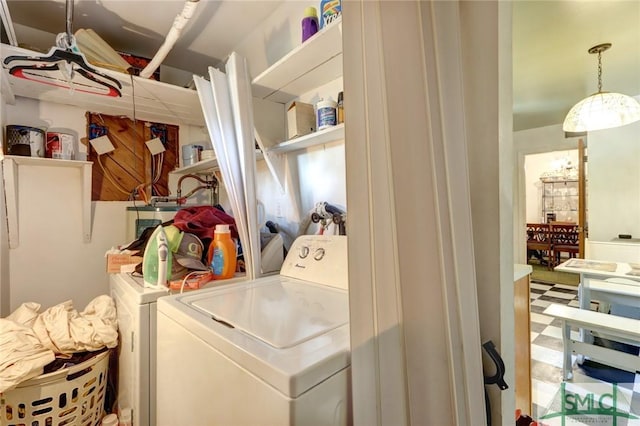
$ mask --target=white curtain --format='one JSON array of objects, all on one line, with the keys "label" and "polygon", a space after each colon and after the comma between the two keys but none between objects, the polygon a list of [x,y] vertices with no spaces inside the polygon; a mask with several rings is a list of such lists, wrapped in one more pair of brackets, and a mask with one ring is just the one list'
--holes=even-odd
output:
[{"label": "white curtain", "polygon": [[247,279],[255,279],[260,273],[260,252],[257,217],[257,207],[255,189],[256,184],[255,147],[250,79],[245,59],[232,52],[226,64],[226,74],[209,66],[209,80],[195,75],[194,79],[210,136],[223,180],[242,245],[246,269]]}]

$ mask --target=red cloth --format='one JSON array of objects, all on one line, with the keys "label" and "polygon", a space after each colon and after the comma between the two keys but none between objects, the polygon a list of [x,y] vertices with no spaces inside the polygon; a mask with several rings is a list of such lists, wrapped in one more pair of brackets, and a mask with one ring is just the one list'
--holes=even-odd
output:
[{"label": "red cloth", "polygon": [[232,238],[238,239],[239,237],[236,227],[234,218],[220,210],[212,206],[194,206],[180,209],[176,214],[172,224],[182,231],[194,234],[202,240],[212,240],[214,235],[215,226],[218,224],[229,224]]}]

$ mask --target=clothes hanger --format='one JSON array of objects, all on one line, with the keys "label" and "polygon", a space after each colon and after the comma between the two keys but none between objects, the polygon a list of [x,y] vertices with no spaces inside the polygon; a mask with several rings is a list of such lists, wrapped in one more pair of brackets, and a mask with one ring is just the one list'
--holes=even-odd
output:
[{"label": "clothes hanger", "polygon": [[[75,38],[72,33],[71,24],[73,13],[73,0],[67,0],[67,33],[60,33],[56,38],[56,46],[52,47],[46,56],[25,56],[13,55],[4,59],[3,63],[11,75],[49,85],[67,88],[81,92],[114,97],[121,97],[122,84],[116,79],[106,74],[96,70],[88,64],[85,57],[77,48]],[[75,77],[80,76],[84,78],[79,80]]]}]

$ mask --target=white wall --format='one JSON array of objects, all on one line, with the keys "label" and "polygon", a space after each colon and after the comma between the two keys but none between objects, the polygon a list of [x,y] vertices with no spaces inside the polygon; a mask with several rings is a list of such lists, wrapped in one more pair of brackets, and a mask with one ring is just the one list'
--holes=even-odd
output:
[{"label": "white wall", "polygon": [[631,234],[635,239],[640,237],[640,121],[626,126],[589,133],[588,156],[589,167],[588,186],[589,237],[590,241],[609,242],[620,234]]},{"label": "white wall", "polygon": [[[132,203],[124,202],[92,202],[92,238],[90,243],[84,243],[82,236],[82,195],[81,188],[82,176],[79,169],[54,167],[20,166],[18,180],[19,246],[8,250],[8,283],[2,282],[2,292],[10,292],[8,309],[12,311],[25,301],[40,302],[44,308],[71,298],[80,310],[94,297],[108,292],[108,276],[105,271],[105,251],[114,246],[127,243],[126,232],[126,207]],[[68,129],[83,138],[86,134],[86,123],[85,110],[71,106],[55,104],[18,97],[15,104],[6,107],[6,124],[19,124]],[[183,144],[207,138],[201,128],[190,126],[180,126],[180,139]]]}]

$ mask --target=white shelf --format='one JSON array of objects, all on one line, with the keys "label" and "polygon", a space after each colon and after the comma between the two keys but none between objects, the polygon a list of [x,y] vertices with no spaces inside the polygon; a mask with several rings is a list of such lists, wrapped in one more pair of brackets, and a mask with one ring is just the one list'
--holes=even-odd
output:
[{"label": "white shelf", "polygon": [[218,169],[218,162],[216,158],[211,159],[203,160],[193,164],[174,169],[171,173],[182,174],[195,174],[211,172]]},{"label": "white shelf", "polygon": [[[97,70],[116,78],[122,85],[122,97],[110,97],[80,92],[27,80],[10,75],[4,67],[2,78],[7,80],[13,95],[81,107],[93,112],[111,115],[125,115],[133,119],[135,110],[135,119],[168,124],[186,124],[204,126],[205,122],[198,96],[196,91],[164,83],[116,72],[98,67],[93,67]],[[2,60],[11,55],[26,56],[43,56],[47,55],[17,47],[2,44],[0,49]]]},{"label": "white shelf", "polygon": [[343,75],[342,56],[342,20],[340,18],[294,49],[255,78],[252,83],[252,96],[284,104],[297,98],[302,94]]},{"label": "white shelf", "polygon": [[7,208],[7,219],[9,231],[9,244],[10,248],[17,248],[19,245],[19,223],[18,206],[19,202],[18,193],[19,168],[25,166],[37,166],[56,167],[77,168],[81,170],[82,174],[81,188],[82,194],[83,241],[87,243],[91,241],[91,194],[92,162],[85,161],[63,160],[21,156],[4,156],[2,159],[5,182],[6,182],[5,192]]},{"label": "white shelf", "polygon": [[[213,159],[202,160],[196,163],[186,166],[174,169],[171,173],[180,174],[208,174],[219,169],[218,162],[216,158],[211,158]],[[260,150],[256,150],[255,154],[257,161],[263,158],[262,152]]]},{"label": "white shelf", "polygon": [[45,166],[56,167],[69,167],[82,168],[88,165],[90,166],[94,163],[88,161],[66,160],[36,157],[18,156],[9,155],[5,156],[5,160],[12,160],[15,164],[20,165]]},{"label": "white shelf", "polygon": [[308,148],[344,139],[345,130],[344,129],[344,123],[338,125],[302,136],[297,138],[285,141],[268,149],[267,152],[272,153],[284,153]]}]

